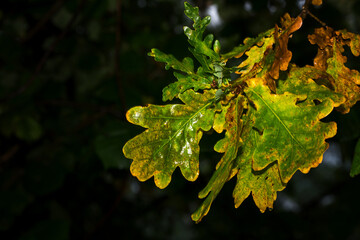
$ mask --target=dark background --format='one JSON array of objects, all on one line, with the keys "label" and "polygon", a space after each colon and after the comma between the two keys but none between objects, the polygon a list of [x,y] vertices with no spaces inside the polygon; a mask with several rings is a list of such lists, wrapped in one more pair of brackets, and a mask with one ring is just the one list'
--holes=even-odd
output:
[{"label": "dark background", "polygon": [[[347,116],[334,112],[325,121],[338,121],[338,135],[330,141],[330,148],[325,155],[324,163],[306,175],[297,173],[284,191],[280,192],[273,211],[260,213],[250,196],[237,210],[233,206],[232,191],[235,184],[234,179],[226,184],[209,213],[200,224],[193,224],[189,215],[201,204],[196,195],[209,179],[216,163],[222,157],[211,149],[219,136],[206,134],[201,143],[202,151],[200,157],[201,175],[195,183],[186,182],[177,169],[170,185],[164,190],[157,189],[152,180],[142,183],[130,175],[129,168],[131,161],[123,157],[122,146],[128,140],[143,130],[126,122],[124,115],[130,107],[152,103],[161,104],[161,89],[174,80],[172,73],[146,55],[152,47],[156,47],[179,58],[190,56],[186,39],[182,32],[182,26],[191,24],[183,14],[183,1],[164,0],[0,0],[0,239],[47,240],[80,239],[327,239],[360,239],[360,178],[350,178],[349,172],[356,142],[360,135],[360,107],[358,103]],[[199,6],[203,16],[210,5],[217,4],[222,24],[208,29],[221,41],[224,52],[239,44],[246,37],[252,37],[274,26],[286,11],[295,16],[299,14],[302,1],[268,0],[245,1],[241,0],[205,1],[189,1]],[[345,28],[356,33],[360,33],[360,0],[324,0],[323,6],[310,8],[313,13],[336,30]],[[309,17],[291,40],[289,46],[294,55],[294,61],[301,66],[311,63],[317,49],[308,43],[306,38],[319,24]],[[348,66],[359,70],[359,59],[349,56]]]}]

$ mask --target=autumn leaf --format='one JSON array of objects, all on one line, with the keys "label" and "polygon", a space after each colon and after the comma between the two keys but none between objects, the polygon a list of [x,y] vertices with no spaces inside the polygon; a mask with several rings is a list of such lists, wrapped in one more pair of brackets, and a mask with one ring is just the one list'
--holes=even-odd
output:
[{"label": "autumn leaf", "polygon": [[314,60],[314,67],[323,70],[333,78],[333,83],[334,91],[345,96],[346,100],[342,105],[337,108],[337,110],[343,113],[349,112],[351,107],[358,101],[360,100],[360,87],[358,86],[360,83],[360,73],[355,70],[351,70],[344,65],[347,61],[347,57],[343,55],[344,49],[344,45],[348,45],[355,56],[358,56],[360,52],[360,46],[359,42],[360,36],[343,30],[339,31],[335,31],[328,27],[326,28],[321,28],[315,29],[315,33],[308,36],[310,43],[318,45],[318,52]]},{"label": "autumn leaf", "polygon": [[187,180],[194,181],[198,177],[199,171],[199,142],[202,136],[202,132],[210,130],[213,124],[215,109],[210,107],[213,103],[214,91],[207,91],[203,94],[196,93],[190,89],[178,97],[185,103],[162,106],[152,105],[145,107],[135,107],[129,110],[127,114],[128,121],[134,124],[139,125],[148,129],[143,133],[128,141],[123,148],[123,152],[127,158],[133,159],[130,170],[133,175],[137,177],[140,181],[145,181],[154,176],[155,184],[160,188],[164,188],[170,183],[172,174],[176,167],[180,167],[181,172]]},{"label": "autumn leaf", "polygon": [[[253,155],[253,170],[260,171],[266,168],[270,164],[277,161],[279,166],[280,175],[283,182],[287,183],[295,172],[299,170],[306,174],[313,167],[318,166],[322,160],[322,156],[328,145],[325,141],[325,139],[332,137],[336,134],[336,125],[334,122],[326,123],[319,121],[328,115],[333,109],[335,104],[331,99],[320,99],[318,103],[314,103],[314,96],[307,95],[305,91],[295,94],[289,93],[293,90],[290,88],[280,89],[284,94],[271,94],[270,90],[262,83],[263,79],[252,79],[249,83],[249,88],[245,90],[247,96],[253,104],[256,110],[254,128],[257,132],[258,136],[255,149]],[[306,100],[312,104],[299,105],[299,103]]]},{"label": "autumn leaf", "polygon": [[325,27],[327,28],[316,28],[313,34],[308,35],[308,39],[310,43],[314,45],[318,45],[318,51],[316,56],[314,59],[314,67],[326,71],[327,67],[327,61],[332,55],[333,54],[332,49],[333,44],[336,39],[334,38],[335,34],[334,30],[329,27]]},{"label": "autumn leaf", "polygon": [[338,32],[340,32],[342,37],[345,41],[345,45],[346,44],[350,47],[351,51],[354,56],[359,56],[360,54],[360,35],[349,32],[345,30],[342,30]]},{"label": "autumn leaf", "polygon": [[275,60],[269,73],[274,79],[279,79],[279,71],[286,71],[292,57],[292,52],[288,50],[288,42],[291,34],[298,30],[302,25],[302,19],[300,16],[296,18],[291,18],[289,14],[285,14],[282,20],[282,26],[281,33],[277,25],[275,28],[275,36],[274,34],[276,44],[275,49]]}]

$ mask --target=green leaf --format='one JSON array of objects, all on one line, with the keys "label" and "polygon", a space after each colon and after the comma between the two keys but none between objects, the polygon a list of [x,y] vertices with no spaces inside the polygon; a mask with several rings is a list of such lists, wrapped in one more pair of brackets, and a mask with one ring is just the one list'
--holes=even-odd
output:
[{"label": "green leaf", "polygon": [[163,99],[161,100],[166,101],[171,100],[176,97],[178,97],[179,94],[184,92],[190,89],[194,89],[194,91],[202,90],[206,89],[210,89],[211,87],[210,82],[211,84],[211,79],[210,79],[203,77],[199,77],[199,75],[190,75],[186,76],[176,72],[174,72],[174,76],[179,80],[175,82],[168,85],[168,86],[163,89]]},{"label": "green leaf", "polygon": [[[282,191],[286,185],[282,182],[278,172],[279,172],[278,165],[275,163],[270,164],[264,169],[260,171],[254,171],[251,166],[251,158],[245,158],[238,167],[239,169],[237,176],[237,182],[233,192],[235,207],[238,208],[247,197],[252,193],[253,200],[261,212],[265,212],[268,207],[271,210],[273,207],[273,202],[276,200],[278,191]],[[249,150],[248,144],[244,149]]]},{"label": "green leaf", "polygon": [[[208,60],[205,58],[208,57],[214,61],[220,61],[220,55],[212,49],[213,47],[213,42],[214,38],[212,34],[207,35],[204,40],[203,37],[204,32],[207,26],[210,22],[210,17],[208,16],[202,19],[199,15],[199,11],[198,7],[192,7],[189,3],[185,2],[185,13],[194,23],[193,25],[194,29],[190,29],[189,27],[184,27],[184,32],[193,48],[191,51],[201,64],[206,68]],[[218,41],[215,45],[215,49],[219,49],[219,44]]]},{"label": "green leaf", "polygon": [[244,144],[242,147],[241,151],[236,160],[235,168],[238,169],[237,176],[237,181],[233,193],[235,207],[238,208],[242,203],[251,193],[255,203],[257,205],[261,212],[263,212],[268,208],[272,209],[277,195],[277,191],[281,191],[285,188],[285,184],[283,183],[279,174],[278,164],[274,162],[268,165],[267,167],[260,171],[255,171],[252,166],[254,158],[254,154],[257,147],[257,143],[259,139],[259,134],[253,129],[253,125],[256,120],[256,110],[253,108],[249,108],[247,114],[243,116],[244,127],[242,130],[242,136]]},{"label": "green leaf", "polygon": [[216,170],[207,185],[199,194],[199,198],[206,198],[204,202],[194,214],[192,214],[192,219],[197,222],[201,221],[201,220],[208,212],[210,208],[212,203],[222,188],[224,184],[236,174],[233,170],[233,166],[234,160],[237,156],[239,148],[242,144],[242,140],[240,136],[242,127],[242,121],[240,118],[242,114],[244,102],[244,99],[242,95],[239,95],[235,100],[231,102],[231,107],[223,109],[224,113],[226,109],[226,129],[227,131],[224,139],[220,140],[215,146],[215,150],[218,152],[224,153],[223,157],[217,165]]},{"label": "green leaf", "polygon": [[187,180],[192,181],[197,179],[199,172],[199,142],[202,136],[203,131],[207,131],[211,129],[214,121],[215,108],[210,108],[213,106],[214,90],[206,91],[202,94],[189,90],[178,97],[185,103],[164,106],[150,105],[146,107],[135,107],[129,110],[127,114],[127,118],[129,122],[148,128],[145,132],[128,141],[123,148],[123,152],[127,158],[133,159],[130,170],[140,181],[144,181],[154,176],[155,184],[160,188],[164,188],[170,183],[172,174],[176,167],[180,167],[181,172]]},{"label": "green leaf", "polygon": [[182,62],[181,62],[174,57],[174,56],[170,54],[166,54],[157,49],[152,49],[150,53],[148,55],[152,57],[157,61],[166,63],[165,67],[168,71],[171,67],[172,69],[181,71],[190,75],[195,74],[194,69],[194,64],[192,59],[190,58],[184,58]]},{"label": "green leaf", "polygon": [[262,61],[267,50],[271,49],[272,47],[275,43],[275,39],[272,37],[267,36],[262,38],[256,44],[247,51],[245,53],[248,57],[246,60],[241,63],[238,67],[240,68],[247,67],[247,69],[239,71],[240,75],[244,75],[250,72],[254,67],[254,66]]},{"label": "green leaf", "polygon": [[[305,92],[300,95],[291,93],[285,90],[283,94],[271,94],[270,90],[265,86],[262,79],[252,79],[249,83],[249,88],[244,91],[256,110],[253,129],[258,135],[253,156],[253,169],[259,172],[277,160],[282,181],[286,184],[295,172],[299,170],[306,174],[312,168],[317,166],[321,163],[323,154],[328,147],[325,139],[332,137],[336,134],[336,125],[334,122],[326,123],[319,121],[328,115],[333,109],[335,104],[331,99],[324,99],[319,103],[315,103]],[[299,105],[303,101],[308,101],[309,103],[305,105]]]},{"label": "green leaf", "polygon": [[243,44],[241,44],[233,49],[229,52],[221,55],[221,59],[227,60],[231,58],[239,58],[247,51],[251,48],[256,45],[260,47],[261,45],[262,47],[264,43],[269,41],[268,38],[272,38],[273,40],[274,29],[270,29],[260,34],[257,37],[253,38],[246,38],[243,42]]},{"label": "green leaf", "polygon": [[[301,95],[305,94],[307,96],[306,101],[296,104],[300,106],[305,105],[314,105],[318,102],[322,102],[328,99],[334,102],[334,107],[338,107],[345,102],[345,98],[341,93],[337,93],[330,89],[333,82],[334,82],[332,78],[322,71],[310,66],[304,67],[291,66],[287,78],[283,80],[279,80],[278,83],[277,93],[282,94],[286,92],[293,93],[291,94]],[[321,80],[325,78],[331,82]]]},{"label": "green leaf", "polygon": [[353,161],[350,172],[350,176],[353,177],[354,177],[359,174],[360,174],[360,138],[357,142],[355,149],[355,151]]}]

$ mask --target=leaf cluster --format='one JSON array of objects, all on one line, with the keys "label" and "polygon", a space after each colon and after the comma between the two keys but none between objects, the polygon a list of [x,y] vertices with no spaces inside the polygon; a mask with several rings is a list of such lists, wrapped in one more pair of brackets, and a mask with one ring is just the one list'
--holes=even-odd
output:
[{"label": "leaf cluster", "polygon": [[[193,28],[184,27],[184,32],[190,45],[190,51],[198,63],[191,58],[178,59],[153,48],[149,54],[157,61],[164,62],[166,69],[173,68],[176,81],[163,89],[163,101],[179,99],[183,104],[151,105],[144,107],[134,107],[127,112],[128,122],[147,128],[144,132],[127,142],[123,149],[125,156],[133,160],[130,169],[132,174],[141,181],[145,181],[153,177],[158,188],[165,188],[170,182],[173,171],[179,167],[184,177],[190,181],[195,181],[199,174],[199,143],[204,133],[212,129],[218,133],[225,132],[225,136],[215,144],[214,150],[222,155],[211,178],[199,195],[204,201],[192,216],[193,221],[199,222],[208,212],[212,203],[226,182],[236,177],[236,184],[233,193],[235,207],[239,207],[244,200],[251,194],[261,212],[272,208],[278,192],[283,190],[296,171],[307,172],[321,163],[323,155],[328,146],[326,139],[333,137],[337,130],[336,123],[321,121],[335,109],[345,115],[360,98],[360,72],[347,68],[344,47],[349,47],[354,56],[360,56],[360,36],[345,30],[336,31],[329,27],[317,28],[307,39],[319,48],[313,64],[301,67],[292,62],[292,53],[288,48],[288,43],[294,33],[302,27],[304,17],[300,15],[294,18],[287,14],[281,19],[280,24],[254,38],[246,38],[243,43],[226,53],[222,53],[219,41],[211,34],[204,36],[205,28],[210,22],[210,17],[200,18],[198,8],[185,3],[185,13],[193,22]],[[232,58],[240,58],[244,60],[237,66],[230,65]],[[320,5],[322,1],[311,1],[315,5]],[[352,170],[352,175],[356,174],[357,170]]]}]

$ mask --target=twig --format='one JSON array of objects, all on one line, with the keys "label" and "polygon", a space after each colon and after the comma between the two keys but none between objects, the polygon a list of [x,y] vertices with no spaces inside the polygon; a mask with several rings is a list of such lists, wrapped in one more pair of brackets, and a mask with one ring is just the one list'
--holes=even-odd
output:
[{"label": "twig", "polygon": [[117,8],[116,15],[117,19],[116,32],[116,36],[115,57],[115,70],[115,74],[118,87],[118,91],[121,103],[121,110],[123,114],[124,115],[126,111],[126,104],[121,74],[120,70],[120,66],[119,62],[121,46],[121,22],[122,14],[121,16],[122,8],[122,2],[121,0],[117,0]]},{"label": "twig", "polygon": [[307,13],[314,19],[324,27],[327,27],[327,25],[317,17],[309,11]]},{"label": "twig", "polygon": [[317,17],[313,14],[311,13],[309,9],[311,2],[311,0],[306,0],[306,1],[303,6],[302,9],[301,14],[300,12],[300,16],[303,20],[305,19],[307,15],[309,15],[324,27],[327,27],[327,25]]},{"label": "twig", "polygon": [[50,47],[45,53],[37,65],[36,69],[32,75],[25,84],[13,92],[4,97],[4,98],[0,99],[0,103],[3,103],[12,99],[18,96],[27,90],[32,84],[35,80],[38,75],[41,71],[47,60],[58,44],[66,35],[74,23],[84,6],[87,0],[81,0],[76,11],[63,31],[56,39]]},{"label": "twig", "polygon": [[311,0],[306,0],[302,8],[302,10],[300,14],[300,17],[304,20],[306,17],[308,13],[310,4],[311,4]]},{"label": "twig", "polygon": [[57,0],[52,6],[49,10],[42,18],[26,35],[22,40],[22,42],[26,42],[28,41],[42,29],[49,20],[61,7],[64,3],[64,0]]}]

